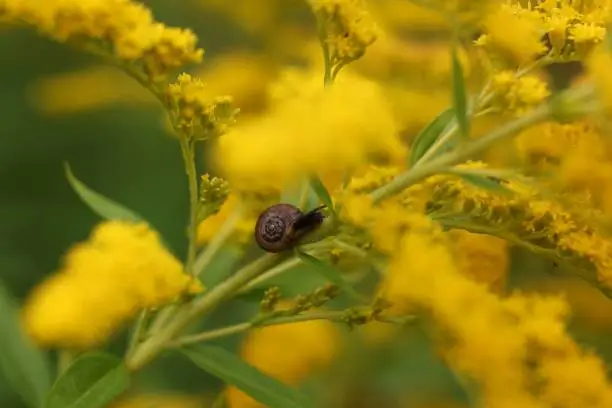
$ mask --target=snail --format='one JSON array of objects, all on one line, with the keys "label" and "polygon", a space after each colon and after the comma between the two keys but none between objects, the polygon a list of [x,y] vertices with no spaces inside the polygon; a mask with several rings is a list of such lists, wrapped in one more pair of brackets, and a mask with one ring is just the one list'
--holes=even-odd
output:
[{"label": "snail", "polygon": [[281,252],[293,248],[306,235],[317,228],[323,223],[325,216],[321,211],[325,206],[318,207],[304,214],[300,209],[293,205],[284,203],[280,203],[272,206],[263,211],[256,222],[255,229],[255,239],[258,245],[264,250],[268,252],[275,253]]}]

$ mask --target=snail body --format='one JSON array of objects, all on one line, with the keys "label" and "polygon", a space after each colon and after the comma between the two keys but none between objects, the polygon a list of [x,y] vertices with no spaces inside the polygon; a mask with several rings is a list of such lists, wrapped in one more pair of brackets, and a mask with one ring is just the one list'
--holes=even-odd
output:
[{"label": "snail body", "polygon": [[291,249],[299,242],[301,238],[321,225],[325,216],[320,210],[324,207],[319,207],[307,213],[303,213],[300,209],[293,205],[284,203],[280,203],[267,208],[259,217],[255,226],[255,239],[258,245],[267,252],[276,253]]}]

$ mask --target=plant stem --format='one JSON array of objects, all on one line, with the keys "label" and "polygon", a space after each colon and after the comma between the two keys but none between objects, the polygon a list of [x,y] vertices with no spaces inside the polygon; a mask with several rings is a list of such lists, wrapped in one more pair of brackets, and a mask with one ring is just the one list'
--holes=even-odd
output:
[{"label": "plant stem", "polygon": [[241,209],[236,209],[233,213],[223,224],[217,233],[208,244],[204,250],[196,257],[194,264],[194,275],[199,276],[203,274],[207,266],[212,260],[217,252],[221,249],[223,245],[231,235],[237,222],[241,215]]},{"label": "plant stem", "polygon": [[72,351],[68,350],[60,350],[58,354],[57,371],[57,377],[61,376],[70,366],[74,360],[75,355]]},{"label": "plant stem", "polygon": [[[247,322],[238,324],[193,335],[183,337],[169,344],[172,347],[180,347],[185,345],[207,341],[243,332],[252,328],[295,323],[318,320],[326,320],[334,322],[343,323],[347,321],[348,313],[349,310],[312,312],[288,316],[277,317],[257,322]],[[380,317],[377,321],[393,324],[404,324],[414,319],[411,315],[403,318],[390,318]]]},{"label": "plant stem", "polygon": [[140,313],[134,325],[134,328],[130,338],[126,355],[129,356],[132,354],[142,338],[145,332],[146,328],[146,323],[148,316],[148,310],[144,308]]},{"label": "plant stem", "polygon": [[185,134],[180,139],[180,144],[188,180],[189,190],[189,209],[190,213],[188,229],[188,254],[185,268],[188,274],[195,276],[196,272],[194,268],[196,253],[196,243],[197,219],[199,204],[199,197],[195,156],[194,142],[187,139]]},{"label": "plant stem", "polygon": [[545,120],[550,117],[551,111],[548,105],[542,105],[523,116],[505,124],[487,134],[464,145],[461,149],[444,154],[413,168],[398,176],[388,184],[381,187],[374,191],[371,195],[374,202],[377,203],[401,191],[411,185],[438,172],[443,168],[457,164],[466,160],[478,153],[486,149],[496,142],[505,138],[513,136],[518,132],[534,124]]},{"label": "plant stem", "polygon": [[268,319],[257,323],[251,322],[247,322],[238,324],[193,335],[183,337],[169,344],[171,347],[179,347],[189,344],[212,340],[218,338],[246,331],[252,328],[257,327],[269,326],[316,320],[327,320],[341,322],[346,315],[346,311],[328,311],[326,312],[317,312],[300,314],[292,316],[286,316]]},{"label": "plant stem", "polygon": [[150,338],[141,343],[132,356],[127,360],[126,364],[131,371],[136,371],[142,368],[158,355],[172,340],[192,322],[197,318],[214,310],[218,305],[234,296],[238,290],[287,256],[286,254],[266,254],[238,271],[233,275],[207,292],[203,296],[189,304],[184,305],[167,325]]},{"label": "plant stem", "polygon": [[289,270],[298,265],[302,262],[298,257],[293,257],[288,259],[272,268],[267,271],[251,281],[239,290],[239,293],[246,293],[250,291],[262,283],[271,279]]}]

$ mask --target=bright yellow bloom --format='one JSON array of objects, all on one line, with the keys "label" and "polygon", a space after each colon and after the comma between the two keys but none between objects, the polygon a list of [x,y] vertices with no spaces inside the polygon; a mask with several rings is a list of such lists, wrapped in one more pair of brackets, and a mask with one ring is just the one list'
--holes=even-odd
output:
[{"label": "bright yellow bloom", "polygon": [[358,166],[373,159],[393,161],[405,156],[405,149],[400,142],[397,128],[384,95],[378,85],[359,77],[341,76],[331,88],[320,89],[310,96],[287,100],[264,117],[239,125],[219,140],[219,146],[213,154],[213,158],[223,174],[234,188],[252,190],[265,186],[281,188],[308,172],[316,172],[320,174],[342,174],[349,168]]},{"label": "bright yellow bloom", "polygon": [[[322,370],[329,366],[338,351],[340,344],[339,333],[333,323],[323,320],[310,321],[270,326],[253,330],[243,341],[241,355],[244,360],[253,365],[263,372],[289,385],[296,386],[306,379],[317,370]],[[265,406],[233,387],[227,390],[227,400],[229,408],[260,408]]]},{"label": "bright yellow bloom", "polygon": [[365,2],[361,0],[308,0],[320,23],[324,32],[324,40],[329,48],[331,60],[335,62],[355,60],[363,55],[368,47],[377,39],[377,27],[365,9]]},{"label": "bright yellow bloom", "polygon": [[[82,41],[86,39],[102,42],[110,46],[112,55],[119,60],[132,63],[138,61],[139,67],[150,81],[157,82],[163,80],[172,71],[188,63],[200,62],[204,52],[196,46],[197,38],[191,30],[168,27],[154,20],[151,11],[143,5],[131,0],[23,0],[21,1],[7,1],[6,5],[14,19],[36,27],[45,34],[59,41]],[[96,47],[93,42],[89,46]]]},{"label": "bright yellow bloom", "polygon": [[494,236],[483,234],[476,234],[461,230],[451,230],[448,233],[452,242],[451,246],[457,261],[457,267],[462,273],[478,282],[484,283],[495,291],[500,291],[504,289],[509,265],[508,245],[507,241]]},{"label": "bright yellow bloom", "polygon": [[210,98],[205,85],[199,78],[183,73],[178,76],[177,81],[167,86],[166,93],[167,103],[176,128],[183,134],[201,140],[211,137],[219,136],[225,133],[231,124],[233,124],[238,110],[232,107],[232,98],[228,96]]},{"label": "bright yellow bloom", "polygon": [[88,241],[75,245],[67,254],[61,270],[40,284],[29,296],[23,310],[25,330],[39,345],[62,348],[88,348],[100,345],[141,309],[161,306],[188,292],[195,293],[203,289],[183,272],[183,265],[164,248],[157,233],[150,230],[146,224],[134,224],[117,221],[107,221],[96,227]]},{"label": "bright yellow bloom", "polygon": [[601,100],[602,105],[608,114],[612,111],[612,75],[610,75],[612,68],[612,53],[607,46],[604,44],[597,47],[592,53],[586,61],[588,72],[596,86],[596,90]]},{"label": "bright yellow bloom", "polygon": [[440,228],[430,222],[429,227],[411,229],[405,236],[381,288],[381,293],[395,304],[394,313],[418,310],[424,312],[438,329],[439,351],[451,367],[477,384],[483,407],[526,407],[556,406],[566,408],[582,406],[605,407],[612,405],[612,389],[601,361],[592,354],[583,352],[566,333],[565,322],[568,311],[566,303],[560,298],[517,295],[502,299],[489,292],[487,287],[464,276],[456,268],[446,238]]},{"label": "bright yellow bloom", "polygon": [[485,18],[483,24],[486,33],[477,41],[477,45],[484,46],[486,50],[501,57],[506,61],[515,65],[527,64],[537,56],[545,52],[545,48],[541,41],[543,31],[537,19],[538,13],[525,10],[519,14],[516,6],[502,5],[496,12],[492,13]]},{"label": "bright yellow bloom", "polygon": [[493,106],[503,112],[509,111],[517,115],[521,115],[530,109],[543,102],[550,94],[546,82],[535,76],[529,75],[517,77],[515,73],[511,71],[503,71],[493,75],[492,80],[492,88],[495,92],[495,98],[493,102]]}]

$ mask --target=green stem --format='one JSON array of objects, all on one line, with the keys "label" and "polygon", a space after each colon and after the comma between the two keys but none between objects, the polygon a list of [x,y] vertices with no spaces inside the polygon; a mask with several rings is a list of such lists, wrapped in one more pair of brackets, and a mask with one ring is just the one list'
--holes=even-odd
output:
[{"label": "green stem", "polygon": [[194,274],[197,276],[201,276],[214,257],[216,253],[220,250],[231,235],[234,230],[234,228],[241,215],[241,209],[236,209],[233,213],[223,224],[217,233],[202,252],[197,257],[194,264]]},{"label": "green stem", "polygon": [[257,277],[284,258],[287,254],[267,254],[241,269],[233,275],[207,292],[200,298],[184,306],[164,328],[141,344],[127,362],[128,368],[132,371],[136,371],[142,368],[152,360],[195,319],[212,311],[221,303],[230,299],[245,285]]},{"label": "green stem", "polygon": [[251,281],[239,290],[239,293],[247,293],[259,285],[299,265],[302,261],[296,257],[288,259],[272,268],[267,271]]},{"label": "green stem", "polygon": [[507,123],[487,134],[467,144],[461,149],[444,154],[413,168],[398,176],[388,184],[377,189],[371,195],[374,202],[377,203],[403,190],[409,186],[430,176],[438,172],[443,168],[457,164],[469,159],[476,153],[483,151],[495,143],[505,138],[513,136],[518,132],[534,124],[545,120],[550,117],[551,113],[550,108],[546,105],[542,105],[524,116]]},{"label": "green stem", "polygon": [[190,206],[189,211],[190,213],[188,229],[188,251],[186,264],[185,268],[188,273],[195,277],[196,272],[194,267],[196,255],[196,245],[197,219],[199,204],[199,197],[195,156],[194,142],[187,139],[185,134],[180,139],[180,144],[188,180],[189,190]]},{"label": "green stem", "polygon": [[[332,322],[343,323],[347,321],[349,310],[312,312],[288,316],[277,317],[257,322],[247,322],[188,336],[183,337],[169,344],[172,347],[180,347],[191,344],[208,341],[227,336],[240,333],[256,327],[260,327],[318,320],[327,320]],[[413,315],[400,318],[386,318],[381,316],[377,321],[392,324],[405,324],[414,319]]]},{"label": "green stem", "polygon": [[70,366],[74,360],[75,356],[74,352],[67,350],[62,350],[58,352],[57,373],[57,377],[59,377],[66,372],[66,371]]},{"label": "green stem", "polygon": [[346,311],[329,311],[327,312],[316,312],[273,318],[256,323],[252,322],[247,322],[238,324],[193,335],[183,337],[169,344],[171,347],[180,347],[185,345],[207,341],[243,332],[255,327],[259,327],[277,325],[316,320],[327,320],[341,322],[346,315]]},{"label": "green stem", "polygon": [[134,325],[133,331],[131,335],[126,354],[129,357],[133,353],[135,349],[142,339],[146,329],[146,322],[148,318],[148,310],[144,308],[140,313]]}]

